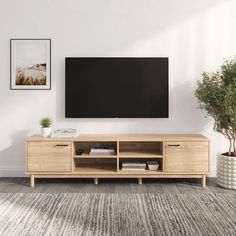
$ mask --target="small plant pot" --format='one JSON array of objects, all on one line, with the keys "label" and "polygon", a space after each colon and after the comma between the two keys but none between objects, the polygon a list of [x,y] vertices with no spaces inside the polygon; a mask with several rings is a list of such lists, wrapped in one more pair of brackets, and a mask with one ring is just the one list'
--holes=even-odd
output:
[{"label": "small plant pot", "polygon": [[236,189],[236,157],[228,156],[220,154],[218,154],[217,157],[217,184],[222,187],[225,188],[232,189]]},{"label": "small plant pot", "polygon": [[48,128],[41,128],[41,135],[45,138],[47,138],[51,136],[51,134],[52,128],[50,127],[46,127]]}]

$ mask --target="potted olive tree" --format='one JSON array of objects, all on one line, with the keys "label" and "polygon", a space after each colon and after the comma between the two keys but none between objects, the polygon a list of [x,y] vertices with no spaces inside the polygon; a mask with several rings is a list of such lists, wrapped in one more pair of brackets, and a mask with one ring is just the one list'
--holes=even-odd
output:
[{"label": "potted olive tree", "polygon": [[52,122],[50,118],[44,118],[42,119],[41,119],[40,123],[42,128],[41,129],[41,135],[46,138],[46,137],[50,137],[51,133],[51,124]]},{"label": "potted olive tree", "polygon": [[198,100],[200,108],[206,111],[207,115],[212,117],[214,120],[214,130],[222,134],[229,142],[229,146],[228,151],[217,156],[217,179],[218,185],[227,188],[236,189],[236,56],[235,58],[226,60],[224,62],[218,71],[211,73],[204,72],[202,75],[203,78],[202,81],[198,81],[198,85],[195,94]]}]

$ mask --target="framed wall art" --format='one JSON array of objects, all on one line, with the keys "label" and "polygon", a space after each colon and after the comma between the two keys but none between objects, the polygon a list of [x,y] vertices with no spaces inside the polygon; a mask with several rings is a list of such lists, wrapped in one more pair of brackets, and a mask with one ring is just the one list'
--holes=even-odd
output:
[{"label": "framed wall art", "polygon": [[11,39],[10,42],[10,89],[13,90],[51,90],[51,39]]}]

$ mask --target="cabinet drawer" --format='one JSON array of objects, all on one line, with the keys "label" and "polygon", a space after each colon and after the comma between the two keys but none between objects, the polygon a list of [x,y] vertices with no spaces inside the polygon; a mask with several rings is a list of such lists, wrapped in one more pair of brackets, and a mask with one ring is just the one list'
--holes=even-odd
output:
[{"label": "cabinet drawer", "polygon": [[71,170],[71,143],[69,142],[28,142],[27,150],[28,160],[28,167],[27,165],[28,172],[67,172]]},{"label": "cabinet drawer", "polygon": [[167,172],[178,173],[207,173],[209,170],[209,165],[208,142],[166,142],[165,144],[166,158],[166,170]]}]

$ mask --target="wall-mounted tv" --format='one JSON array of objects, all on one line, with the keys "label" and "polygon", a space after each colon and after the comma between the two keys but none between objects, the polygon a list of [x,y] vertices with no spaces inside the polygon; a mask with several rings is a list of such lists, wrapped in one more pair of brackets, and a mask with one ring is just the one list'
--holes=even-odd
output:
[{"label": "wall-mounted tv", "polygon": [[65,113],[67,118],[168,118],[168,58],[150,57],[69,57],[65,59],[65,67],[66,71],[65,76],[65,96],[66,100],[65,105]]}]

